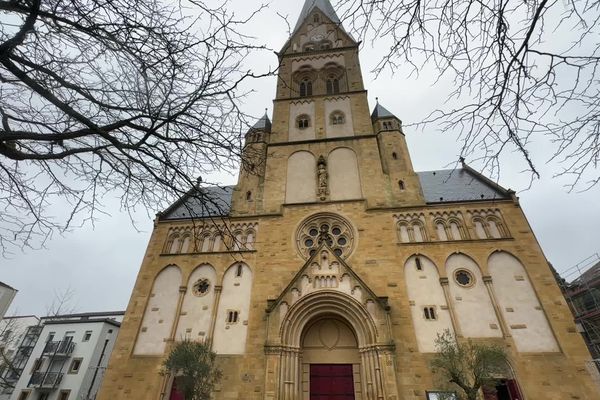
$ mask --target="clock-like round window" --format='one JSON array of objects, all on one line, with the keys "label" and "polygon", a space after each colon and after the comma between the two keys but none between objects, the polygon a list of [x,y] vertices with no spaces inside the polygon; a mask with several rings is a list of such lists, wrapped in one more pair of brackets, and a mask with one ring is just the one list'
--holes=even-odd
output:
[{"label": "clock-like round window", "polygon": [[303,222],[297,232],[296,237],[297,248],[300,254],[306,259],[314,255],[319,247],[325,245],[331,249],[337,256],[345,258],[349,256],[353,250],[355,238],[354,231],[349,222],[340,216],[334,214],[324,213],[314,215]]},{"label": "clock-like round window", "polygon": [[475,281],[473,275],[469,271],[461,269],[462,270],[457,270],[454,275],[455,280],[460,286],[465,287],[470,287],[474,285]]},{"label": "clock-like round window", "polygon": [[193,285],[193,294],[198,297],[204,296],[205,295],[209,292],[210,288],[210,282],[208,279],[204,278],[199,280]]}]

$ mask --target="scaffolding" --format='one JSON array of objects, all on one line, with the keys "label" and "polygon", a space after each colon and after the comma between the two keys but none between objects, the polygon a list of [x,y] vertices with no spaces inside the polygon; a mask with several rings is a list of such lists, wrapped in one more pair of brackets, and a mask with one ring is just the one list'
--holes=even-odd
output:
[{"label": "scaffolding", "polygon": [[563,272],[562,279],[559,283],[569,306],[573,313],[578,330],[583,336],[589,349],[593,359],[591,363],[600,369],[600,255],[596,253]]}]

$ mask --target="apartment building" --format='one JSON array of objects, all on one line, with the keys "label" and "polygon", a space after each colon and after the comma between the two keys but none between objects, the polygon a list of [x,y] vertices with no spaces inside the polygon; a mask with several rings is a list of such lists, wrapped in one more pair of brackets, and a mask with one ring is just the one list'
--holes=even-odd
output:
[{"label": "apartment building", "polygon": [[37,341],[9,400],[71,400],[94,399],[99,388],[125,312],[98,312],[66,315],[42,318],[42,328]]}]

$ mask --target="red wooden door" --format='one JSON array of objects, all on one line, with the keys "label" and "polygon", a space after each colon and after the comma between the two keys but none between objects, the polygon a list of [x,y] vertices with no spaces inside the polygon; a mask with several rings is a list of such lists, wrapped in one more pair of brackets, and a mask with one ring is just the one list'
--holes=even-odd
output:
[{"label": "red wooden door", "polygon": [[511,399],[512,400],[522,400],[523,398],[520,392],[517,382],[514,380],[507,380],[506,383]]},{"label": "red wooden door", "polygon": [[177,388],[177,379],[174,379],[171,390],[171,394],[170,395],[169,400],[184,400],[184,396],[182,392],[180,392]]},{"label": "red wooden door", "polygon": [[310,400],[355,400],[352,365],[340,364],[341,365],[327,364],[315,364],[310,366]]}]

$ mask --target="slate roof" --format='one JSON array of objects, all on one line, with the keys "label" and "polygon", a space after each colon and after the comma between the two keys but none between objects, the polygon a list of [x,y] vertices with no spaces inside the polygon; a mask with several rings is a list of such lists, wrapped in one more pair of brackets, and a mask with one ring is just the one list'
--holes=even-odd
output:
[{"label": "slate roof", "polygon": [[505,200],[511,198],[510,193],[506,190],[472,169],[468,167],[460,169],[417,172],[420,180],[424,196],[427,203],[439,203],[490,200]]},{"label": "slate roof", "polygon": [[396,116],[384,107],[377,102],[377,104],[371,116],[372,121],[373,121],[379,118],[397,118]]},{"label": "slate roof", "polygon": [[232,196],[235,186],[226,186],[222,187],[214,186],[212,187],[194,188],[161,214],[159,218],[162,220],[170,220],[226,216],[230,213]]},{"label": "slate roof", "polygon": [[332,22],[342,27],[341,21],[338,16],[334,8],[329,0],[306,0],[296,25],[293,31],[292,35],[298,31],[305,20],[311,13],[315,7],[319,8]]},{"label": "slate roof", "polygon": [[[419,172],[417,174],[420,180],[425,200],[429,204],[476,201],[505,200],[511,199],[511,193],[495,183],[469,167],[451,170],[442,170]],[[215,187],[194,188],[161,214],[159,220],[171,220],[214,217],[224,217],[228,215],[231,209],[232,196],[235,186]]]},{"label": "slate roof", "polygon": [[260,119],[259,119],[251,129],[251,131],[254,130],[263,130],[267,132],[271,132],[272,124],[267,114],[266,114]]},{"label": "slate roof", "polygon": [[0,286],[3,287],[13,290],[17,291],[16,290],[16,289],[0,281]]}]

